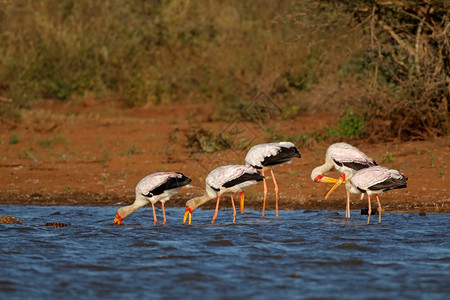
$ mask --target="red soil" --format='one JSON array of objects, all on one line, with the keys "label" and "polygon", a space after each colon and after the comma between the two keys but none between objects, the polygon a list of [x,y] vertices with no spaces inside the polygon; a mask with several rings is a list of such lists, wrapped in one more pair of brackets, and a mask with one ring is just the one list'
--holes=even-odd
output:
[{"label": "red soil", "polygon": [[[112,103],[85,100],[79,104],[63,104],[44,101],[36,105],[32,111],[23,111],[23,123],[14,123],[0,118],[0,204],[75,205],[122,205],[134,202],[134,185],[147,174],[165,170],[180,171],[192,179],[191,186],[181,189],[180,193],[169,201],[166,206],[183,206],[187,199],[203,194],[205,176],[214,168],[220,165],[243,163],[247,149],[222,151],[218,153],[189,155],[186,136],[189,129],[195,126],[227,133],[237,128],[245,142],[255,144],[267,141],[268,128],[279,134],[294,135],[318,131],[335,123],[337,117],[330,115],[305,113],[292,120],[268,119],[264,123],[211,121],[214,109],[211,105],[191,104],[146,107],[131,109],[119,109]],[[407,211],[450,212],[450,190],[447,182],[450,172],[447,165],[450,155],[450,136],[432,140],[403,142],[399,141],[379,142],[366,140],[348,141],[376,160],[379,164],[399,170],[409,178],[407,189],[388,191],[380,197],[386,211]],[[323,162],[328,143],[314,143],[306,147],[297,146],[303,158],[275,168],[275,174],[280,187],[280,209],[345,209],[345,198],[344,187],[339,188],[327,201],[323,199],[330,185],[314,183],[310,178],[311,170]],[[258,185],[247,190],[246,208],[262,209],[262,185]],[[351,208],[356,209],[368,206],[366,201],[353,194]],[[270,179],[267,209],[275,209],[273,185]],[[10,142],[12,136],[18,136],[18,143]],[[385,158],[386,151],[390,153],[393,161]],[[229,202],[223,201],[222,208],[229,207]],[[337,178],[338,173],[334,171],[328,174]],[[215,203],[209,203],[205,207],[212,208]]]}]

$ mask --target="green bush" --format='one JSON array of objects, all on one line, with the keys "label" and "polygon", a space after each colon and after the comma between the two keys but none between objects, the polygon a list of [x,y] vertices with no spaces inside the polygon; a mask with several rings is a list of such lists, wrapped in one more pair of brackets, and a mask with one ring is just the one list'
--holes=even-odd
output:
[{"label": "green bush", "polygon": [[10,137],[9,144],[13,145],[14,144],[18,144],[20,140],[19,136],[16,132],[12,132],[10,135]]},{"label": "green bush", "polygon": [[366,136],[365,119],[361,116],[356,114],[351,111],[347,111],[337,122],[337,128],[328,128],[327,135],[331,137],[347,138],[358,139]]},{"label": "green bush", "polygon": [[222,133],[217,134],[213,129],[208,131],[202,128],[195,128],[186,133],[186,145],[191,154],[196,153],[212,153],[227,149],[233,148],[233,143],[231,140],[230,136],[225,135]]}]

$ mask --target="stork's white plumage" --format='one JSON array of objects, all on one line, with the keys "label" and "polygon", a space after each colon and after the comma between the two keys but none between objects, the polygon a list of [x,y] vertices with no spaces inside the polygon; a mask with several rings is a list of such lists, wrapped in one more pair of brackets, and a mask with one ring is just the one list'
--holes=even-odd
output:
[{"label": "stork's white plumage", "polygon": [[191,179],[179,172],[161,172],[157,173],[151,174],[142,179],[137,185],[135,189],[136,198],[133,204],[119,208],[113,223],[116,224],[121,225],[124,218],[138,209],[150,203],[152,204],[154,223],[156,226],[157,221],[154,204],[159,201],[161,202],[163,213],[163,225],[166,225],[166,219],[164,205],[165,201],[169,200],[173,195],[177,193],[180,188],[190,183]]},{"label": "stork's white plumage", "polygon": [[371,208],[371,204],[370,195],[376,195],[378,205],[379,223],[381,222],[381,214],[382,210],[380,201],[378,195],[386,191],[394,189],[406,188],[408,178],[398,171],[379,166],[374,166],[368,168],[362,169],[354,173],[345,171],[330,190],[326,197],[328,197],[341,183],[345,182],[346,189],[348,192],[358,194],[363,193],[367,193],[368,197],[368,215],[367,224],[369,224],[372,209]]},{"label": "stork's white plumage", "polygon": [[[263,177],[265,170],[270,169],[275,188],[276,204],[276,217],[278,217],[278,187],[272,168],[272,166],[290,162],[292,158],[296,157],[300,158],[301,156],[294,144],[290,142],[281,142],[277,143],[270,143],[257,145],[251,148],[248,152],[245,159],[245,163],[261,171]],[[265,207],[266,203],[267,187],[265,179],[263,180],[264,192],[262,216],[263,218],[265,215]],[[243,213],[243,206],[241,206],[241,213]]]},{"label": "stork's white plumage", "polygon": [[[347,143],[342,142],[330,145],[326,152],[324,164],[313,169],[311,175],[311,179],[316,182],[335,183],[336,179],[324,176],[323,174],[331,170],[333,167],[342,174],[346,172],[353,175],[359,170],[377,165],[375,161],[357,148]],[[348,190],[346,193],[347,198],[346,209],[346,217],[350,219],[350,196]]]},{"label": "stork's white plumage", "polygon": [[191,220],[193,211],[194,210],[201,205],[212,199],[217,198],[215,213],[212,219],[213,224],[217,216],[220,199],[221,195],[225,193],[230,193],[230,196],[233,208],[233,223],[235,223],[236,210],[232,193],[241,191],[240,195],[241,207],[243,204],[243,197],[244,195],[243,190],[248,187],[254,185],[259,181],[263,180],[264,177],[254,168],[250,166],[238,165],[228,165],[219,167],[210,172],[206,178],[206,184],[205,193],[203,196],[194,198],[186,202],[186,207],[183,222],[184,225],[188,216],[189,216],[188,224],[191,224]]}]

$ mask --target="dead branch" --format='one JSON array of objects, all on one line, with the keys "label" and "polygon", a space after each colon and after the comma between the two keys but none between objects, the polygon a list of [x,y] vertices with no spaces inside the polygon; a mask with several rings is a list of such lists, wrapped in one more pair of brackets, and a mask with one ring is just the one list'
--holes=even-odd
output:
[{"label": "dead branch", "polygon": [[374,48],[373,43],[375,42],[377,46],[378,56],[376,61],[375,70],[372,83],[372,87],[373,89],[377,88],[378,82],[377,77],[378,79],[378,72],[380,59],[382,58],[381,50],[381,46],[375,34],[375,25],[376,19],[375,14],[376,10],[376,6],[374,5],[372,9],[371,18],[370,28],[371,30],[371,43],[372,43],[371,47]]},{"label": "dead branch", "polygon": [[420,44],[420,40],[423,24],[424,24],[425,18],[423,18],[419,23],[416,35],[415,48],[415,56],[414,54],[415,60],[415,64],[417,73],[420,74],[420,59],[419,54]]},{"label": "dead branch", "polygon": [[12,99],[10,98],[8,98],[0,96],[0,102],[3,102],[8,103],[12,102]]},{"label": "dead branch", "polygon": [[407,5],[401,1],[376,1],[377,4],[383,6],[383,5],[386,6],[391,6],[401,7],[405,7],[409,6]]},{"label": "dead branch", "polygon": [[406,50],[409,54],[410,55],[414,57],[415,56],[415,52],[412,46],[407,43],[400,38],[389,25],[386,24],[381,20],[378,21],[382,28],[386,30],[399,45]]},{"label": "dead branch", "polygon": [[[419,21],[419,22],[423,20],[425,18],[422,18],[418,16],[403,9],[400,9],[400,11],[406,15],[407,15]],[[433,25],[427,22],[426,22],[423,24],[427,26],[429,30],[433,30]],[[426,18],[425,19],[426,21]]]}]

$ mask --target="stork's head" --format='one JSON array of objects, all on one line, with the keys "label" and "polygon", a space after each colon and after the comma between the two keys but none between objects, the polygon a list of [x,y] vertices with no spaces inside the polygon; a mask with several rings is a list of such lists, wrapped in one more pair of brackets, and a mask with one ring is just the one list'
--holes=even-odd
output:
[{"label": "stork's head", "polygon": [[183,222],[182,224],[184,225],[186,221],[187,217],[189,217],[188,220],[188,225],[192,224],[191,223],[192,216],[193,210],[190,206],[186,205],[185,210],[184,216],[183,218]]},{"label": "stork's head", "polygon": [[120,216],[119,211],[117,211],[115,218],[113,222],[113,224],[121,225],[123,221],[123,217],[121,217],[121,214]]},{"label": "stork's head", "polygon": [[329,183],[336,183],[337,181],[337,179],[325,176],[322,173],[321,166],[314,168],[311,174],[311,179],[316,182]]}]

